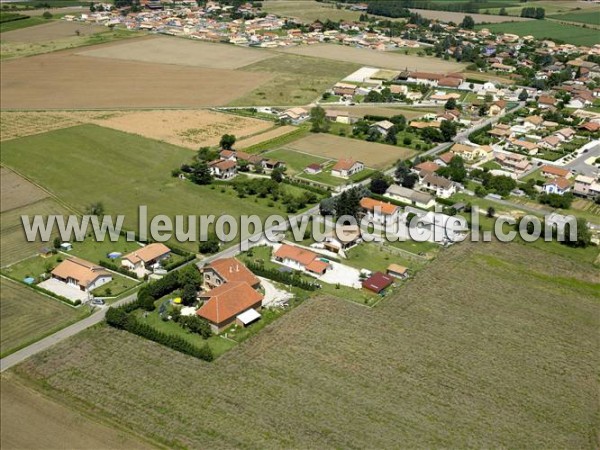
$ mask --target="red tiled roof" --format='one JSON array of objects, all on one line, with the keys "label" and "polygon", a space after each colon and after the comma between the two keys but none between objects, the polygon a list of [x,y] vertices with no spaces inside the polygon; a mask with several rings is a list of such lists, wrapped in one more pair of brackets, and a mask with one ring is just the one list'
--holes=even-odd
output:
[{"label": "red tiled roof", "polygon": [[242,263],[236,258],[232,257],[230,258],[224,258],[216,260],[208,264],[205,268],[212,268],[227,282],[245,282],[252,286],[259,283],[259,279]]},{"label": "red tiled roof", "polygon": [[543,173],[549,174],[558,177],[566,177],[570,174],[569,170],[554,166],[550,165],[546,165],[542,166],[541,171]]},{"label": "red tiled roof", "polygon": [[286,244],[282,244],[281,247],[273,254],[277,258],[286,259],[290,259],[299,263],[304,266],[306,266],[316,259],[318,255],[313,252],[299,247],[293,246]]},{"label": "red tiled roof", "polygon": [[215,324],[220,324],[232,318],[254,306],[263,299],[263,295],[254,289],[246,282],[229,282],[200,295],[203,298],[208,298],[208,301],[195,313],[199,316]]},{"label": "red tiled roof", "polygon": [[377,206],[383,214],[390,215],[395,213],[399,208],[399,207],[390,203],[385,202],[377,200],[367,197],[361,199],[360,204],[361,207],[372,212]]}]

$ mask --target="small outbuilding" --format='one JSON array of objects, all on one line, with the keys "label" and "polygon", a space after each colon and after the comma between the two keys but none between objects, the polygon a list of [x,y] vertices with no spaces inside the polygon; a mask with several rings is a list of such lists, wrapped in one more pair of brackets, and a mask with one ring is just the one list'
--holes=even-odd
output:
[{"label": "small outbuilding", "polygon": [[390,264],[387,269],[386,271],[387,275],[397,278],[403,279],[408,278],[408,270],[406,267],[396,264]]},{"label": "small outbuilding", "polygon": [[393,284],[393,279],[392,277],[381,272],[376,272],[371,276],[363,281],[362,284],[363,288],[367,289],[378,294],[385,290],[388,287]]}]

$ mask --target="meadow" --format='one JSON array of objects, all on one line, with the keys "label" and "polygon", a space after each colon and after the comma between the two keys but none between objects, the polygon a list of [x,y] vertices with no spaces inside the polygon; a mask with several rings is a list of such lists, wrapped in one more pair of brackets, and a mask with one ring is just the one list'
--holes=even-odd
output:
[{"label": "meadow", "polygon": [[84,307],[74,308],[54,299],[36,292],[16,282],[2,277],[0,281],[1,298],[0,305],[0,323],[2,330],[0,341],[0,355],[3,357],[44,337],[72,323],[85,317],[89,314],[89,309]]},{"label": "meadow", "polygon": [[211,364],[186,356],[130,334],[105,327],[92,328],[17,366],[10,374],[34,383],[41,389],[61,396],[70,407],[87,410],[171,447],[273,447],[353,448],[426,447],[594,448],[597,428],[597,368],[600,363],[596,342],[599,322],[598,272],[589,265],[520,244],[479,244],[463,243],[441,252],[438,258],[373,309],[325,296],[309,299]]},{"label": "meadow", "polygon": [[[93,125],[83,125],[8,141],[2,145],[2,163],[22,172],[46,188],[62,200],[81,212],[90,204],[98,201],[104,203],[106,214],[124,214],[126,229],[138,229],[138,206],[147,205],[149,218],[157,214],[175,215],[230,214],[237,217],[243,214],[256,214],[264,218],[270,214],[286,212],[285,206],[278,203],[272,204],[269,199],[251,198],[239,198],[233,189],[222,186],[201,186],[172,177],[171,170],[191,161],[190,151],[180,147]],[[194,243],[181,243],[184,248],[193,251],[198,251]]]},{"label": "meadow", "polygon": [[308,57],[289,54],[277,54],[277,56],[249,65],[237,70],[236,74],[246,76],[259,76],[268,77],[268,81],[246,94],[234,100],[230,101],[229,106],[245,106],[304,105],[313,101],[321,95],[323,91],[330,87],[338,81],[361,67],[351,62],[335,61],[313,57]]},{"label": "meadow", "polygon": [[550,19],[554,19],[562,21],[574,22],[593,25],[600,26],[600,9],[596,9],[591,11],[587,10],[549,16]]},{"label": "meadow", "polygon": [[580,27],[575,25],[561,24],[547,20],[536,20],[528,22],[514,22],[495,24],[478,25],[477,28],[487,28],[493,32],[499,32],[516,34],[520,36],[524,36],[531,35],[538,39],[550,39],[557,40],[576,45],[580,45],[591,46],[598,43],[598,30],[594,29]]}]

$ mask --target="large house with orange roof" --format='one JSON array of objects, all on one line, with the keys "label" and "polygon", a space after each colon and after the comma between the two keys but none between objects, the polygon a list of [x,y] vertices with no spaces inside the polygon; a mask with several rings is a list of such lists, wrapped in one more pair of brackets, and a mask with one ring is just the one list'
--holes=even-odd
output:
[{"label": "large house with orange roof", "polygon": [[332,176],[343,178],[348,178],[364,169],[364,165],[362,162],[354,160],[350,158],[348,159],[340,159],[333,167],[331,171]]},{"label": "large house with orange roof", "polygon": [[276,251],[273,256],[276,261],[291,268],[307,272],[314,275],[322,275],[330,268],[330,264],[322,259],[318,254],[307,249],[283,243]]},{"label": "large house with orange roof", "polygon": [[380,201],[369,197],[363,197],[360,202],[361,207],[368,218],[380,223],[385,222],[392,223],[398,219],[400,212],[400,207],[387,202]]},{"label": "large house with orange roof", "polygon": [[260,284],[260,280],[242,263],[235,257],[230,258],[224,258],[216,260],[204,266],[201,270],[203,277],[203,284],[206,289],[212,289],[231,282],[245,282],[256,290]]},{"label": "large house with orange roof", "polygon": [[85,292],[89,292],[104,284],[109,283],[112,279],[112,275],[102,267],[82,259],[74,257],[70,257],[59,264],[51,273],[51,277],[70,286],[76,287]]},{"label": "large house with orange roof", "polygon": [[232,281],[200,294],[200,299],[205,302],[196,312],[197,315],[205,319],[209,322],[213,332],[218,333],[223,331],[237,321],[239,325],[246,326],[261,317],[257,311],[262,306],[263,295],[259,292],[251,287],[247,282],[241,281]]}]

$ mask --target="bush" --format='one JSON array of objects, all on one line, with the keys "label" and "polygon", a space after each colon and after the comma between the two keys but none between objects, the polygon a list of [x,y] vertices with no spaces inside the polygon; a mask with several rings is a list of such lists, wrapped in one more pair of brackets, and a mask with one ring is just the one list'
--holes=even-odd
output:
[{"label": "bush", "polygon": [[281,272],[278,270],[273,268],[269,269],[265,268],[263,265],[250,262],[246,265],[251,271],[257,275],[290,285],[295,286],[308,291],[313,291],[317,289],[317,285],[303,280],[297,273]]}]

